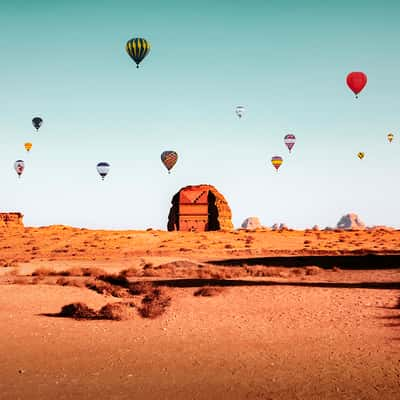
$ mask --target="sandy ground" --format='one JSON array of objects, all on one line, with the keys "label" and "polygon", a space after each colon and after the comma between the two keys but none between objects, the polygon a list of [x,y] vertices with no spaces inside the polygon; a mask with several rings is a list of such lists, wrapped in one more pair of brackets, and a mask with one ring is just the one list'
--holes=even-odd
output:
[{"label": "sandy ground", "polygon": [[[313,254],[338,255],[353,251],[392,254],[400,251],[400,231],[352,232],[270,232],[192,233],[90,231],[63,227],[44,228],[29,228],[19,232],[2,232],[0,246],[0,258],[6,267],[0,269],[0,399],[231,399],[400,399],[400,310],[397,306],[400,295],[400,268],[375,268],[356,270],[315,269],[308,275],[303,268],[249,267],[272,271],[271,276],[251,276],[243,272],[245,267],[215,267],[206,274],[207,266],[197,267],[206,261],[239,257],[279,256]],[[137,274],[129,280],[170,281],[171,306],[157,319],[142,318],[139,314],[127,321],[79,320],[49,316],[68,303],[80,301],[96,309],[120,299],[99,294],[86,288],[58,286],[44,280],[34,284],[12,284],[15,275],[28,275],[39,268],[50,268],[59,271],[78,267],[101,267],[109,273],[126,268],[137,268]],[[210,284],[224,288],[216,297],[197,297],[192,294],[199,286]],[[178,260],[188,261],[167,269],[157,269],[157,265]],[[219,269],[221,276],[214,274]]]}]

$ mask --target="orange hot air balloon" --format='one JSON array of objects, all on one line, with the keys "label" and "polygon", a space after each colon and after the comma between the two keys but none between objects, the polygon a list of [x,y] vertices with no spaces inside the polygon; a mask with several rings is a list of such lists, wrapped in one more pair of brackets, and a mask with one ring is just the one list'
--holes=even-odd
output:
[{"label": "orange hot air balloon", "polygon": [[283,161],[282,157],[278,156],[273,156],[271,160],[272,165],[275,167],[276,171],[278,171],[279,167],[282,165]]},{"label": "orange hot air balloon", "polygon": [[390,144],[393,140],[394,136],[392,133],[391,134],[390,132],[387,136],[387,138]]},{"label": "orange hot air balloon", "polygon": [[28,142],[24,144],[24,146],[27,152],[28,152],[30,151],[32,147],[32,143]]}]

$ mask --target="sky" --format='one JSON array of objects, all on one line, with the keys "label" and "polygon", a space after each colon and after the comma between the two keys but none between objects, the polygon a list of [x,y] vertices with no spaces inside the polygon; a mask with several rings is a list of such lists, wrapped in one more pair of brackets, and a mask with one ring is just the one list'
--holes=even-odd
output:
[{"label": "sky", "polygon": [[[282,222],[295,229],[303,229],[317,224],[322,227],[335,225],[343,214],[355,211],[367,225],[400,226],[398,177],[400,172],[400,105],[399,2],[393,1],[337,1],[333,2],[274,0],[163,1],[85,0],[78,1],[0,1],[0,119],[0,212],[21,211],[26,226],[61,224],[79,227],[107,229],[165,229],[172,196],[186,185],[212,184],[223,194],[231,207],[233,224],[237,227],[249,216],[257,216],[264,226]],[[138,69],[125,51],[126,41],[134,37],[145,37],[151,44],[151,50]],[[352,71],[364,71],[369,82],[357,100],[346,85],[346,75]],[[163,150],[176,150],[180,158],[169,176],[159,156]],[[96,171],[96,163],[107,160],[112,166],[103,183]],[[296,134],[297,141],[290,155],[282,140],[287,133]],[[24,159],[26,167],[20,180],[12,166],[16,159]],[[31,119],[38,115],[45,121],[37,134],[32,126]],[[279,154],[285,160],[277,173],[270,159]],[[244,105],[247,111],[241,120],[234,113],[236,105]],[[34,144],[28,155],[23,145],[26,141]],[[385,137],[390,131],[396,136],[390,145]],[[366,153],[362,161],[356,156],[360,150]]]}]

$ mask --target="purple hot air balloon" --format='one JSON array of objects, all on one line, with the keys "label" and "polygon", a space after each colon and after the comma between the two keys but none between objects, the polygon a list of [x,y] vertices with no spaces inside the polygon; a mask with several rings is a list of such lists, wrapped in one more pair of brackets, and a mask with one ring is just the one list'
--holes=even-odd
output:
[{"label": "purple hot air balloon", "polygon": [[288,147],[290,153],[296,141],[296,139],[295,135],[291,134],[287,134],[284,138],[285,145]]}]

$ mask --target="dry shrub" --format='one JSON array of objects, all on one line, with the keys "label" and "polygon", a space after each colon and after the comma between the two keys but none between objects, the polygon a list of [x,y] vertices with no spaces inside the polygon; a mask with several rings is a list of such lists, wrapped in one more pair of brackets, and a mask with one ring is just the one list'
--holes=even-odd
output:
[{"label": "dry shrub", "polygon": [[162,315],[166,310],[169,305],[170,307],[171,298],[165,288],[157,287],[151,290],[151,292],[146,295],[142,300],[142,306],[139,310],[140,315],[144,318],[149,318],[153,319],[158,317]]},{"label": "dry shrub", "polygon": [[117,302],[115,303],[109,303],[102,307],[98,312],[98,317],[103,319],[112,320],[126,320],[134,318],[134,303],[132,302],[127,303],[123,302]]},{"label": "dry shrub", "polygon": [[226,244],[224,247],[227,249],[232,249],[235,247],[231,244]]},{"label": "dry shrub", "polygon": [[32,271],[32,276],[41,277],[50,276],[54,276],[59,274],[53,269],[51,268],[36,268],[33,273]]},{"label": "dry shrub", "polygon": [[106,274],[106,273],[103,269],[99,268],[87,267],[74,267],[67,270],[62,271],[58,274],[64,276],[75,276],[79,277],[83,276],[88,277],[98,277],[98,276]]},{"label": "dry shrub", "polygon": [[124,289],[119,287],[116,287],[111,284],[110,283],[95,279],[90,279],[85,282],[85,286],[89,289],[93,290],[100,294],[105,295],[112,295],[110,296],[121,298],[130,297],[129,293]]},{"label": "dry shrub", "polygon": [[6,268],[14,267],[18,267],[18,265],[16,261],[14,260],[4,260],[4,259],[0,261],[0,266]]},{"label": "dry shrub", "polygon": [[10,282],[13,284],[18,284],[25,285],[30,284],[31,280],[31,279],[25,276],[20,276],[15,278]]},{"label": "dry shrub", "polygon": [[127,278],[132,277],[136,277],[141,275],[138,269],[133,267],[130,268],[126,269],[125,269],[120,272],[120,276],[126,277]]},{"label": "dry shrub", "polygon": [[194,296],[198,296],[209,297],[216,296],[223,292],[224,290],[224,288],[219,287],[203,286],[205,287],[200,288],[194,292]]},{"label": "dry shrub", "polygon": [[58,316],[67,317],[78,319],[92,319],[97,318],[97,312],[91,308],[86,305],[85,303],[77,302],[78,303],[73,303],[63,306]]},{"label": "dry shrub", "polygon": [[57,278],[56,285],[65,286],[83,287],[86,287],[86,285],[85,281],[73,279],[69,279],[65,277],[62,277],[58,279]]},{"label": "dry shrub", "polygon": [[20,271],[19,267],[17,267],[13,269],[6,272],[5,275],[6,276],[15,276],[19,275]]},{"label": "dry shrub", "polygon": [[307,266],[305,269],[305,274],[308,275],[316,275],[322,272],[322,269],[320,267],[316,266]]},{"label": "dry shrub", "polygon": [[129,293],[132,295],[139,295],[146,294],[150,293],[153,289],[154,287],[152,283],[148,281],[141,281],[139,282],[131,283],[129,287]]},{"label": "dry shrub", "polygon": [[106,274],[98,276],[99,281],[100,280],[109,283],[112,285],[123,286],[121,287],[126,287],[129,285],[129,281],[126,276],[119,274]]},{"label": "dry shrub", "polygon": [[303,275],[304,270],[301,268],[294,268],[290,271],[292,275],[298,276]]}]

